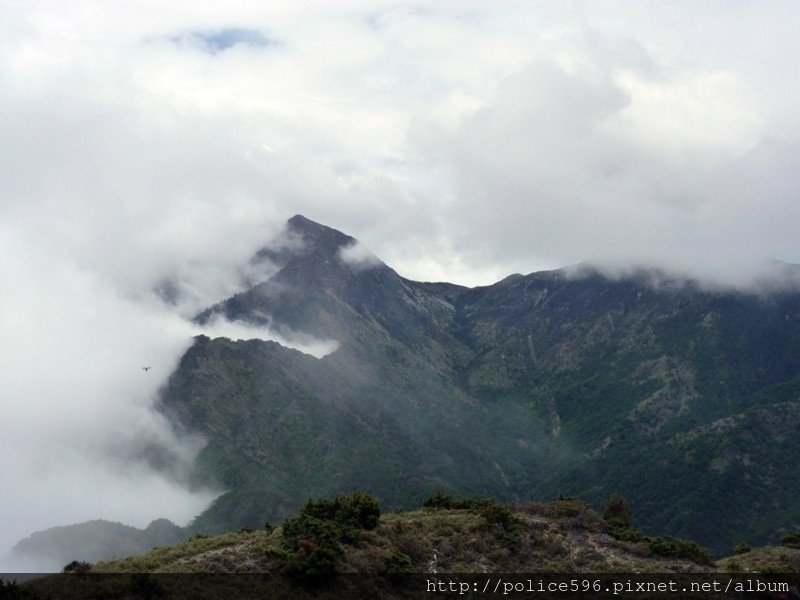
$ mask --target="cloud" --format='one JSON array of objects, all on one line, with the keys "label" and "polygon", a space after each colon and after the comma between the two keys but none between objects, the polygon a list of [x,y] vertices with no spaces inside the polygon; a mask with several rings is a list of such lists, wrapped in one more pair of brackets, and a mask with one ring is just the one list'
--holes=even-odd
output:
[{"label": "cloud", "polygon": [[800,218],[791,201],[800,191],[798,144],[762,136],[758,114],[742,83],[729,73],[703,72],[671,74],[655,79],[633,72],[618,76],[573,72],[550,61],[538,62],[504,79],[489,102],[469,116],[448,136],[421,138],[421,145],[446,168],[459,197],[449,216],[464,254],[516,265],[542,262],[555,266],[590,260],[600,263],[657,267],[720,284],[747,285],[760,275],[766,258],[795,259],[799,251],[790,231],[800,226]]},{"label": "cloud", "polygon": [[[63,225],[49,235],[67,235],[93,253],[95,214],[113,240],[122,228],[151,234],[129,247],[146,273],[130,282],[139,285],[171,255],[184,254],[205,265],[232,257],[218,266],[219,278],[256,248],[265,229],[298,212],[352,233],[406,276],[484,284],[511,271],[530,271],[602,256],[669,263],[702,262],[715,253],[721,269],[735,271],[745,252],[799,261],[800,252],[786,235],[747,230],[748,217],[736,218],[741,204],[725,205],[722,177],[764,144],[782,144],[789,156],[800,135],[800,113],[794,103],[793,24],[800,11],[795,3],[709,3],[699,10],[688,3],[645,3],[623,8],[591,3],[545,7],[514,2],[501,11],[479,2],[411,8],[392,2],[344,2],[258,7],[245,2],[199,2],[191,14],[145,2],[122,9],[85,1],[77,11],[42,1],[26,12],[6,7],[0,61],[5,83],[0,117],[13,151],[4,156],[3,202],[26,207],[32,220],[43,210],[60,211]],[[766,194],[758,193],[776,222],[787,222]],[[214,246],[236,240],[238,256]],[[172,269],[201,276],[186,260]],[[765,178],[752,167],[747,172],[754,183]],[[673,262],[677,247],[688,256]],[[719,205],[714,215],[699,208]]]},{"label": "cloud", "polygon": [[[100,517],[144,526],[157,515],[184,523],[201,511],[216,494],[213,490],[188,491],[182,483],[202,440],[177,436],[161,416],[150,408],[159,386],[163,384],[191,340],[188,327],[180,318],[156,305],[124,299],[104,281],[78,268],[69,258],[39,251],[5,230],[0,243],[0,268],[5,284],[0,292],[0,352],[4,357],[3,414],[7,426],[0,445],[0,465],[9,482],[0,494],[0,508],[5,515],[14,515],[0,535],[0,556],[21,538],[38,529]],[[159,447],[171,468],[156,472],[147,465],[146,454]],[[146,365],[154,367],[147,373],[141,368]],[[158,497],[157,509],[151,499]]]},{"label": "cloud", "polygon": [[[197,332],[213,338],[223,337],[234,340],[246,340],[255,339],[275,341],[286,347],[293,348],[317,358],[321,358],[338,350],[339,344],[336,340],[322,340],[301,332],[292,332],[282,326],[282,333],[278,333],[268,326],[249,323],[242,321],[229,321],[218,315],[202,325],[197,325]],[[270,315],[263,315],[264,320],[271,321]]]},{"label": "cloud", "polygon": [[338,255],[341,260],[357,271],[367,269],[381,264],[380,260],[376,255],[371,252],[367,246],[360,242],[357,241],[347,246],[340,248]]},{"label": "cloud", "polygon": [[[0,510],[15,517],[0,534],[0,557],[17,541],[36,530],[98,518],[144,527],[154,518],[165,517],[183,525],[202,511],[220,490],[188,488],[186,482],[196,454],[205,441],[192,435],[179,435],[153,406],[159,392],[196,334],[237,339],[270,339],[318,357],[336,350],[336,341],[320,341],[301,333],[279,336],[267,328],[217,321],[201,326],[182,318],[174,306],[164,303],[155,293],[131,295],[117,288],[112,281],[79,265],[72,256],[55,254],[46,244],[38,248],[19,232],[3,229],[0,238],[0,270],[5,280],[0,292],[0,353],[5,357],[2,407],[7,429],[0,443],[0,467],[11,483],[0,492]],[[157,467],[150,463],[154,453],[160,458]]]}]

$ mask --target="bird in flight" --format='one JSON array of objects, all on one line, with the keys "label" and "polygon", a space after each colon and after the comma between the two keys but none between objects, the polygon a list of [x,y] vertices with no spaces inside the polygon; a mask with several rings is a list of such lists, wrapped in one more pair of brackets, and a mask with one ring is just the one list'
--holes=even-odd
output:
[{"label": "bird in flight", "polygon": [[149,366],[145,366],[147,367],[142,367],[144,371],[148,371],[152,368]]}]

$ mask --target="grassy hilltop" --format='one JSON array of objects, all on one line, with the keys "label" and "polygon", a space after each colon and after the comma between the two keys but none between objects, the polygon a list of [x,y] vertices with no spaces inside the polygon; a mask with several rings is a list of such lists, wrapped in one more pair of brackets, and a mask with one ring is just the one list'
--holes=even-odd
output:
[{"label": "grassy hilltop", "polygon": [[155,549],[142,555],[92,565],[92,572],[116,573],[133,572],[207,572],[398,573],[543,572],[698,573],[718,570],[800,572],[800,548],[760,548],[716,562],[710,553],[690,540],[644,536],[621,521],[611,505],[602,517],[582,500],[571,498],[514,507],[487,500],[458,500],[442,495],[432,496],[422,510],[376,515],[367,495],[359,494],[355,501],[369,504],[367,511],[346,506],[353,496],[308,502],[297,517],[286,521],[282,527],[234,532],[216,536],[197,535],[182,543]]}]

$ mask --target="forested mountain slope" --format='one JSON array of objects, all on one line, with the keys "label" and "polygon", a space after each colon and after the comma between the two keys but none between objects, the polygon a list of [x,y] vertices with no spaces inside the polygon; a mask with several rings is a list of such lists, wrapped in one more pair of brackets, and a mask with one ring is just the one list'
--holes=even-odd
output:
[{"label": "forested mountain slope", "polygon": [[562,270],[511,276],[493,285],[471,289],[447,283],[420,283],[405,279],[345,235],[297,215],[288,222],[287,244],[262,250],[253,261],[269,260],[279,269],[270,279],[199,314],[199,322],[219,317],[269,325],[289,338],[303,335],[338,341],[338,349],[320,359],[272,342],[197,338],[164,389],[160,407],[179,427],[202,433],[209,441],[198,462],[197,481],[215,481],[229,490],[192,525],[196,531],[217,532],[284,518],[309,497],[363,490],[376,494],[385,506],[413,506],[436,490],[513,501],[546,499],[568,492],[598,503],[615,491],[629,498],[641,529],[692,537],[722,554],[743,538],[755,543],[774,541],[782,529],[800,525],[800,487],[795,470],[800,454],[800,294],[785,287],[758,294],[713,290],[648,271],[613,280],[587,268],[577,273]]}]

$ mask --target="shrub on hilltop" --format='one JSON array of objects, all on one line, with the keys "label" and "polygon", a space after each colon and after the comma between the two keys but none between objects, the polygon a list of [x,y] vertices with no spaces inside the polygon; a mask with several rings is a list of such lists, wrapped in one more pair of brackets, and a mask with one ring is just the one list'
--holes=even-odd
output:
[{"label": "shrub on hilltop", "polygon": [[315,575],[331,574],[336,572],[336,563],[345,554],[340,544],[353,542],[360,538],[363,531],[375,529],[379,523],[380,511],[378,501],[371,495],[359,492],[331,499],[308,500],[297,517],[285,521],[282,527],[281,552],[275,553],[276,557],[283,559],[286,571],[293,573]]}]

